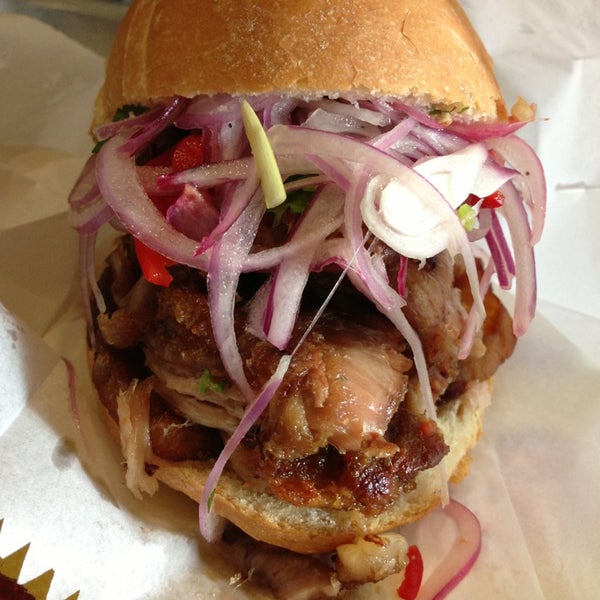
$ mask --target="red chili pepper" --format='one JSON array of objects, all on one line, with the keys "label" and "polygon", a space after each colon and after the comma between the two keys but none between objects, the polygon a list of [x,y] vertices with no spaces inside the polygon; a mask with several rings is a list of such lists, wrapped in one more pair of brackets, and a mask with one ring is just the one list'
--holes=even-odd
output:
[{"label": "red chili pepper", "polygon": [[405,569],[404,580],[397,590],[398,597],[404,600],[415,600],[418,594],[421,585],[423,573],[423,559],[417,546],[413,545],[408,548],[407,555],[409,562]]},{"label": "red chili pepper", "polygon": [[144,276],[149,282],[162,287],[168,287],[172,281],[173,277],[166,267],[175,265],[176,263],[148,247],[134,237],[136,255]]},{"label": "red chili pepper", "polygon": [[[148,164],[155,166],[168,166],[174,171],[179,171],[202,165],[206,162],[206,143],[203,135],[194,133],[183,138],[172,147],[150,160]],[[159,286],[168,287],[173,279],[167,268],[176,264],[178,264],[144,245],[143,243],[134,238],[136,255],[144,276],[149,282]],[[156,196],[151,199],[164,216],[172,203],[176,200],[178,196]]]},{"label": "red chili pepper", "polygon": [[430,419],[425,421],[420,422],[419,427],[423,435],[427,436],[431,436],[437,432],[437,426],[436,422]]},{"label": "red chili pepper", "polygon": [[201,134],[190,134],[177,143],[174,149],[173,153],[171,166],[173,171],[180,171],[199,166],[206,162],[206,145],[204,136]]},{"label": "red chili pepper", "polygon": [[[480,208],[485,208],[494,209],[499,208],[503,205],[505,201],[505,197],[502,192],[496,191],[489,195],[484,198]],[[482,200],[482,199],[473,194],[470,194],[466,201],[471,207],[475,205]]]}]

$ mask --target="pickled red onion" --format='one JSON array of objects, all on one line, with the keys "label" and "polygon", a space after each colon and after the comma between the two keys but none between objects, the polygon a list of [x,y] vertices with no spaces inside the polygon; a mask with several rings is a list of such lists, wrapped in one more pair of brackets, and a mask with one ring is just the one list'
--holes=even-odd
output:
[{"label": "pickled red onion", "polygon": [[436,569],[424,582],[417,596],[417,600],[443,600],[464,578],[472,568],[480,554],[482,543],[482,532],[480,523],[476,516],[465,506],[455,500],[451,500],[443,510],[455,523],[458,530],[454,544],[442,562]]}]

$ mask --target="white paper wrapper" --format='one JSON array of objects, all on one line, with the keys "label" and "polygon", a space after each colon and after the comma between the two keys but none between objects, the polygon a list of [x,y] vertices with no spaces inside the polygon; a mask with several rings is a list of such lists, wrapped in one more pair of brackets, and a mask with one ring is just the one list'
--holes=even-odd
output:
[{"label": "white paper wrapper", "polygon": [[[229,585],[230,572],[197,536],[197,507],[167,489],[144,501],[135,500],[123,485],[118,453],[99,424],[86,374],[83,321],[79,301],[76,234],[67,225],[66,196],[92,145],[87,134],[94,96],[102,78],[102,59],[38,21],[0,12],[0,332],[0,518],[5,518],[0,537],[0,557],[32,542],[21,578],[24,582],[49,568],[56,569],[49,600],[63,598],[79,589],[81,599],[248,598],[248,587]],[[463,3],[496,61],[498,75],[509,103],[519,94],[539,104],[539,120],[523,134],[538,150],[548,172],[549,200],[546,231],[538,251],[540,311],[527,336],[519,342],[514,358],[497,375],[494,401],[486,416],[484,437],[475,452],[471,476],[451,493],[474,511],[482,523],[484,536],[481,556],[470,575],[450,598],[593,599],[600,588],[600,511],[598,507],[600,439],[600,277],[595,261],[600,249],[600,180],[594,110],[600,103],[600,25],[596,1],[579,2],[576,9],[563,2],[531,3],[483,1]],[[66,366],[61,356],[71,361],[76,370],[83,442],[73,423]],[[423,547],[429,571],[443,550],[425,540],[427,528],[412,526],[406,534]],[[435,527],[440,516],[434,514],[427,527]]]}]

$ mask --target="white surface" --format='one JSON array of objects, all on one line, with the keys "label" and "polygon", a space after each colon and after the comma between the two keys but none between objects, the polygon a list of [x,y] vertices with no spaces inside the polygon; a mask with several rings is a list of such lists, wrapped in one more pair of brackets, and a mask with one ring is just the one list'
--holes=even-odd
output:
[{"label": "white surface", "polygon": [[[0,518],[5,518],[0,538],[0,557],[32,542],[23,573],[24,580],[52,567],[56,573],[49,599],[61,598],[81,588],[80,599],[203,598],[245,597],[244,588],[230,588],[202,543],[195,540],[196,508],[165,490],[151,500],[136,502],[122,486],[116,453],[95,424],[94,408],[81,406],[87,446],[94,450],[86,454],[72,423],[65,368],[59,356],[69,356],[79,370],[79,398],[87,398],[82,323],[77,294],[76,237],[66,222],[66,195],[89,148],[87,129],[96,88],[102,77],[102,60],[39,23],[0,13],[0,216]],[[484,440],[475,453],[472,475],[455,493],[479,515],[484,529],[484,547],[476,568],[451,598],[594,599],[600,586],[598,532],[600,528],[599,490],[600,376],[597,348],[600,344],[600,277],[594,260],[598,253],[600,171],[593,108],[600,105],[600,26],[596,0],[578,3],[576,9],[565,2],[526,3],[479,0],[464,3],[495,58],[501,84],[510,103],[518,93],[539,104],[540,121],[525,130],[525,137],[536,146],[548,170],[549,202],[546,232],[538,250],[540,312],[527,336],[518,345],[516,355],[497,376],[495,401],[486,417]],[[106,453],[110,467],[99,466]],[[86,457],[84,470],[78,457]]]}]

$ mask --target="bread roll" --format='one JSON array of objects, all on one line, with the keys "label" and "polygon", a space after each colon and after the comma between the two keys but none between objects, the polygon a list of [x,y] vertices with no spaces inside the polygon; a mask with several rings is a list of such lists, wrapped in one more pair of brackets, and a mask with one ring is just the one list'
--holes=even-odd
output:
[{"label": "bread roll", "polygon": [[109,120],[117,109],[126,104],[145,104],[164,97],[227,93],[233,95],[279,93],[313,98],[322,96],[395,97],[422,107],[438,107],[460,111],[461,117],[470,120],[493,120],[506,118],[506,108],[495,78],[491,59],[459,4],[454,0],[200,0],[142,0],[133,3],[118,32],[107,63],[105,83],[98,97],[95,116],[95,124]]}]

